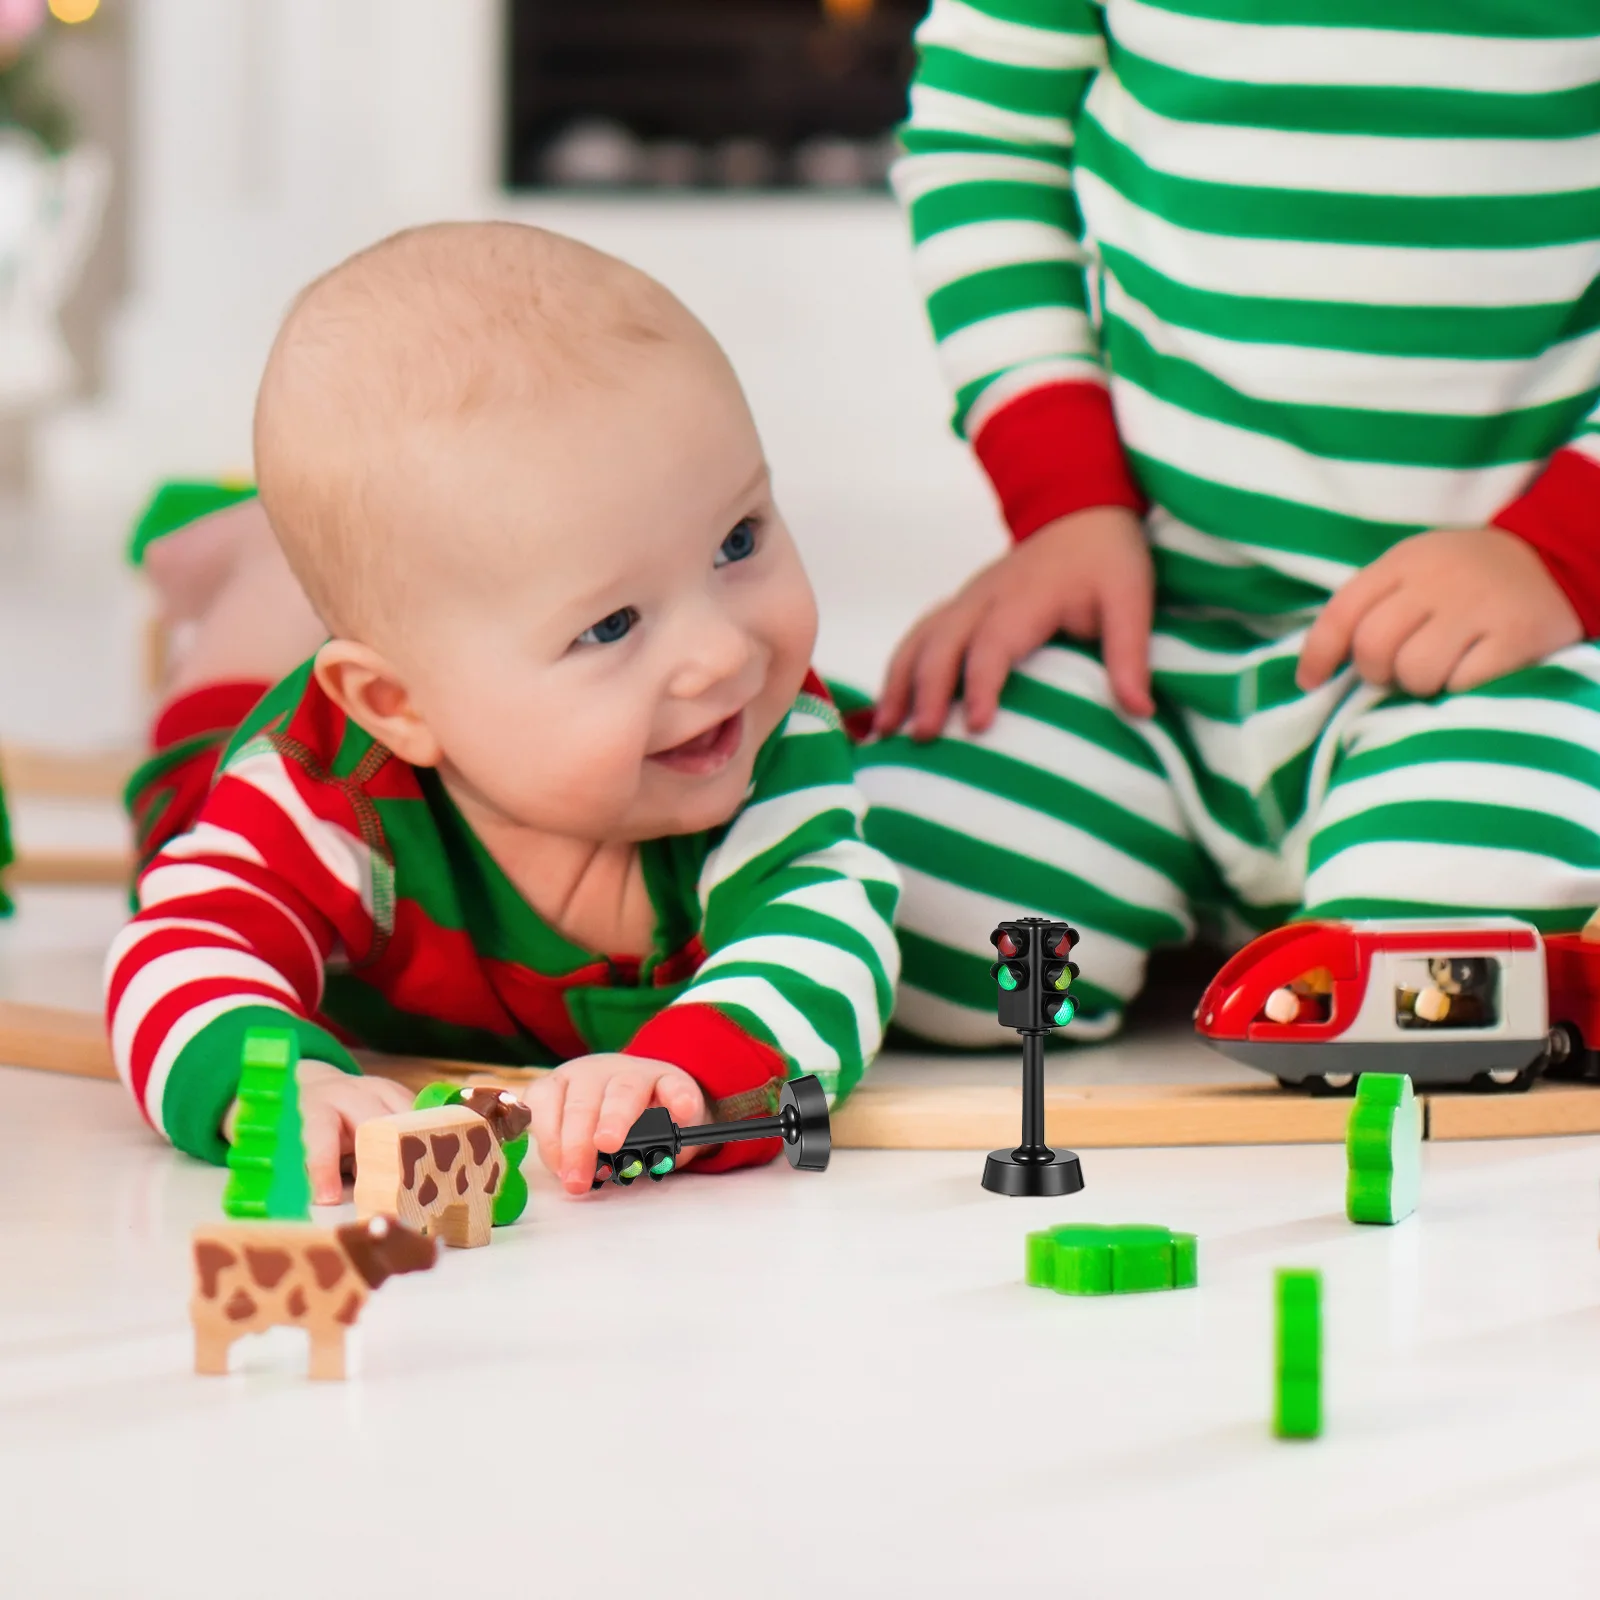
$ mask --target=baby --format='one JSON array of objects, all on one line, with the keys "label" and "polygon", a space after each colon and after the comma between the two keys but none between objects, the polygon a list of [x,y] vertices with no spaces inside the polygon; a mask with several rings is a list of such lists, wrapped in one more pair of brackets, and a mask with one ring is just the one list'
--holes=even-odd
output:
[{"label": "baby", "polygon": [[[261,500],[288,569],[249,505],[235,509],[213,573],[191,562],[203,624],[156,727],[157,753],[131,791],[142,834],[158,847],[138,880],[137,913],[108,956],[108,1014],[117,1066],[152,1124],[188,1152],[220,1161],[245,1029],[272,1022],[298,1033],[308,1161],[318,1202],[337,1201],[356,1125],[408,1103],[393,1083],[361,1076],[351,1046],[514,1064],[561,1064],[528,1094],[540,1157],[575,1195],[650,1103],[689,1123],[747,1114],[768,1104],[786,1075],[815,1071],[833,1095],[847,1093],[879,1047],[897,973],[894,868],[864,842],[848,744],[824,687],[809,669],[816,609],[737,380],[713,338],[674,297],[641,273],[577,243],[528,226],[459,224],[408,231],[355,256],[302,293],[272,348],[258,398],[254,439]],[[705,1168],[771,1157],[770,1143],[721,1147]],[[316,652],[261,698],[268,676]],[[208,786],[216,748],[242,717]]]}]

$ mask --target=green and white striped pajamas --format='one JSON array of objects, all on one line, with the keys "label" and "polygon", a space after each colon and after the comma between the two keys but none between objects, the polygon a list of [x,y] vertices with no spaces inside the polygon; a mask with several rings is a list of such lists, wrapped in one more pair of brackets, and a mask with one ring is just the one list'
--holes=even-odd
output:
[{"label": "green and white striped pajamas", "polygon": [[1588,0],[937,0],[926,23],[896,186],[911,217],[919,277],[957,411],[1018,538],[1087,504],[1145,507],[1159,584],[1153,660],[1157,715],[1140,723],[1116,711],[1094,649],[1059,640],[1020,664],[991,731],[971,738],[957,712],[928,746],[897,736],[859,753],[870,838],[903,866],[901,1024],[930,1038],[975,1045],[996,1039],[987,933],[999,917],[1026,910],[1083,928],[1080,1036],[1108,1033],[1141,983],[1146,953],[1215,916],[1238,932],[1306,911],[1357,916],[1512,911],[1551,929],[1577,926],[1600,899],[1600,649],[1587,642],[1473,692],[1420,702],[1360,685],[1349,671],[1310,695],[1293,684],[1299,645],[1327,594],[1397,541],[1429,527],[1495,524],[1533,544],[1594,638],[1600,616],[1600,8]]}]

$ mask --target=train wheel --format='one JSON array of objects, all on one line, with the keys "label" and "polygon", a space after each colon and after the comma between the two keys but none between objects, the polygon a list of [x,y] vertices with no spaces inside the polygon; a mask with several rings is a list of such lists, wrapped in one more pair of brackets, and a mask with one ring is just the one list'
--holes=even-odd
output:
[{"label": "train wheel", "polygon": [[1592,1080],[1600,1078],[1600,1056],[1585,1045],[1581,1032],[1574,1024],[1562,1022],[1552,1026],[1548,1037],[1544,1070],[1548,1076],[1565,1080]]},{"label": "train wheel", "polygon": [[1343,1072],[1334,1072],[1325,1074],[1309,1075],[1304,1081],[1304,1087],[1314,1096],[1354,1096],[1358,1074]]},{"label": "train wheel", "polygon": [[1542,1069],[1542,1059],[1523,1069],[1500,1069],[1476,1074],[1470,1081],[1470,1089],[1485,1093],[1521,1093],[1530,1088]]}]

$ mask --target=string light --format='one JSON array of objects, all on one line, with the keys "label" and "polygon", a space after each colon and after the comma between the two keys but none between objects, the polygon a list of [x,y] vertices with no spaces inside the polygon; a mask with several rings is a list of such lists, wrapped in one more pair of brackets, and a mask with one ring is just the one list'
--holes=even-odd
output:
[{"label": "string light", "polygon": [[49,0],[49,12],[60,22],[71,25],[85,22],[94,16],[99,8],[100,0]]}]

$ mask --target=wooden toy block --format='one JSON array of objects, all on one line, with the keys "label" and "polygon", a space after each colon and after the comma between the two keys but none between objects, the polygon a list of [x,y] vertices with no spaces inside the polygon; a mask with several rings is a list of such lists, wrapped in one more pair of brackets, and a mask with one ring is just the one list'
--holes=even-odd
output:
[{"label": "wooden toy block", "polygon": [[506,1173],[493,1199],[492,1225],[497,1227],[516,1222],[525,1210],[528,1198],[528,1186],[521,1169],[529,1147],[528,1128],[531,1122],[531,1111],[514,1093],[488,1085],[463,1086],[442,1081],[428,1084],[416,1097],[413,1109],[422,1110],[448,1105],[465,1105],[485,1118],[501,1147]]},{"label": "wooden toy block", "polygon": [[357,1128],[355,1201],[358,1218],[390,1213],[423,1233],[438,1233],[447,1245],[461,1249],[489,1244],[494,1200],[505,1176],[506,1161],[488,1120],[465,1104],[427,1108],[369,1121]]},{"label": "wooden toy block", "polygon": [[242,1068],[237,1100],[238,1110],[228,1157],[230,1175],[223,1199],[223,1211],[231,1218],[305,1220],[309,1218],[310,1192],[299,1109],[297,1072],[299,1053],[296,1035],[289,1029],[261,1028],[247,1031],[242,1048]]},{"label": "wooden toy block", "polygon": [[1275,1281],[1276,1315],[1274,1433],[1281,1438],[1316,1438],[1322,1430],[1321,1380],[1322,1368],[1321,1273],[1304,1269],[1278,1269]]},{"label": "wooden toy block", "polygon": [[1347,1215],[1352,1222],[1391,1225],[1411,1215],[1419,1200],[1423,1130],[1421,1109],[1408,1075],[1366,1073],[1359,1078],[1347,1128]]},{"label": "wooden toy block", "polygon": [[241,1336],[281,1325],[305,1328],[310,1338],[309,1374],[313,1379],[340,1380],[345,1377],[345,1337],[370,1296],[389,1276],[431,1268],[436,1260],[437,1244],[387,1217],[376,1217],[361,1223],[332,1228],[303,1224],[217,1223],[197,1228],[192,1237],[194,1284],[190,1312],[195,1338],[195,1372],[204,1375],[226,1374],[231,1346]]},{"label": "wooden toy block", "polygon": [[1070,1224],[1027,1235],[1025,1278],[1028,1285],[1048,1288],[1064,1294],[1095,1295],[1142,1292],[1195,1286],[1197,1282],[1197,1249],[1195,1235],[1175,1233],[1166,1227],[1142,1225],[1103,1226]]}]

